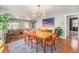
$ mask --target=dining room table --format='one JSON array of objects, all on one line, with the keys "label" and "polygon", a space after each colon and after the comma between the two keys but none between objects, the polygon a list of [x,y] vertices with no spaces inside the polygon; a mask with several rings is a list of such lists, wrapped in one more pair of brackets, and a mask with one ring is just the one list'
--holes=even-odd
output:
[{"label": "dining room table", "polygon": [[[27,30],[27,35],[30,35],[30,37],[35,35],[38,39],[42,40],[42,46],[44,50],[45,53],[45,48],[46,42],[45,44],[46,39],[50,38],[52,36],[52,32],[44,31],[38,30],[29,30],[28,32]],[[33,32],[35,31],[36,32],[36,36]]]},{"label": "dining room table", "polygon": [[52,36],[52,32],[42,31],[36,31],[36,34],[37,38],[43,39],[42,40],[42,45],[45,53],[45,48],[46,42],[45,44],[46,39],[47,39]]}]

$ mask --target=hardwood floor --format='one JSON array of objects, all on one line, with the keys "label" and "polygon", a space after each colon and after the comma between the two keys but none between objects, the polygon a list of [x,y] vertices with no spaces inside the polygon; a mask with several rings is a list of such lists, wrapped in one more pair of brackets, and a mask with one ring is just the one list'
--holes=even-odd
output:
[{"label": "hardwood floor", "polygon": [[[61,39],[61,38],[56,41],[58,45],[59,43],[61,46],[61,53],[78,53],[79,51],[79,40],[73,39],[72,40],[69,36],[67,39]],[[8,47],[6,43],[4,46],[5,48],[3,52],[4,53],[8,53]]]},{"label": "hardwood floor", "polygon": [[59,44],[61,44],[61,53],[78,53],[79,51],[79,40],[71,39],[69,37],[66,39],[61,39],[59,40]]}]

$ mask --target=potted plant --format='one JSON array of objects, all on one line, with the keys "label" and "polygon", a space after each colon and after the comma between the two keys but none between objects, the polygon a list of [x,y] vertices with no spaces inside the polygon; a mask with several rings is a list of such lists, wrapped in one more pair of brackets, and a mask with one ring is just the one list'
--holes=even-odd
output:
[{"label": "potted plant", "polygon": [[4,15],[0,15],[0,33],[1,31],[4,35],[3,37],[4,37],[4,38],[2,38],[0,39],[4,42],[6,41],[4,40],[5,38],[5,33],[7,31],[8,25],[8,20],[9,20],[8,16]]},{"label": "potted plant", "polygon": [[54,31],[57,32],[58,35],[56,36],[58,37],[62,35],[62,28],[60,27],[56,27]]}]

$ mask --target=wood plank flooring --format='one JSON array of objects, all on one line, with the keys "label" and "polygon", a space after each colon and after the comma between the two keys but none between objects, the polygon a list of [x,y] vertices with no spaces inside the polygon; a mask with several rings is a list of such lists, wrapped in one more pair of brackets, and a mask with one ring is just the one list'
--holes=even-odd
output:
[{"label": "wood plank flooring", "polygon": [[57,42],[59,42],[60,45],[61,43],[61,53],[78,53],[79,51],[79,40],[67,38],[68,39],[61,39]]}]

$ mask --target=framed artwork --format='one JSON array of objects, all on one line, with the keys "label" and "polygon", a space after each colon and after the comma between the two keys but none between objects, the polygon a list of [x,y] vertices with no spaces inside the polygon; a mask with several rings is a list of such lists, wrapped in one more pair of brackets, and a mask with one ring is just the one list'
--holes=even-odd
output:
[{"label": "framed artwork", "polygon": [[53,26],[54,26],[54,22],[55,22],[54,18],[46,18],[45,20],[44,18],[42,22],[44,27]]}]

